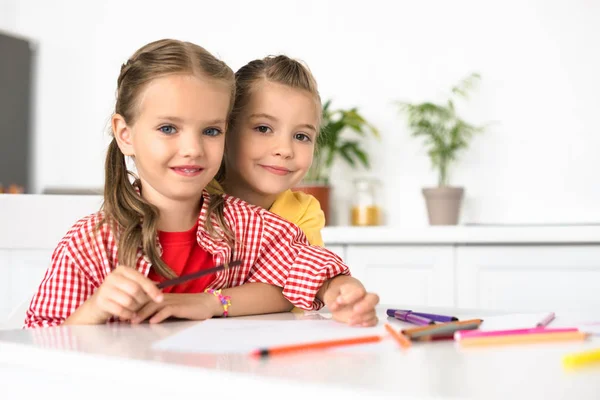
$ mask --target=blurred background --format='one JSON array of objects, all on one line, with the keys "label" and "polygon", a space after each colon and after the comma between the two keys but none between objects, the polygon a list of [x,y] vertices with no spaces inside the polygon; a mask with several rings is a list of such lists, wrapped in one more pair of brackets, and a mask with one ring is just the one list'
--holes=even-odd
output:
[{"label": "blurred background", "polygon": [[600,170],[598,114],[600,107],[600,2],[589,0],[557,1],[337,1],[237,1],[142,1],[0,0],[0,179],[5,191],[22,189],[27,193],[61,192],[82,193],[97,191],[103,184],[104,155],[108,141],[107,124],[112,111],[119,68],[136,49],[150,41],[166,37],[196,42],[224,60],[235,70],[253,59],[280,53],[306,61],[318,81],[322,98],[341,108],[359,107],[361,114],[380,131],[381,139],[366,138],[363,144],[371,159],[370,171],[337,162],[332,171],[332,225],[348,225],[355,177],[374,177],[380,181],[377,195],[386,225],[404,227],[427,226],[427,214],[421,189],[438,183],[422,142],[413,138],[395,102],[444,101],[449,88],[472,71],[481,74],[480,83],[460,112],[473,124],[493,122],[483,134],[476,135],[451,170],[450,183],[466,188],[461,224],[600,224],[600,188],[597,177]]}]

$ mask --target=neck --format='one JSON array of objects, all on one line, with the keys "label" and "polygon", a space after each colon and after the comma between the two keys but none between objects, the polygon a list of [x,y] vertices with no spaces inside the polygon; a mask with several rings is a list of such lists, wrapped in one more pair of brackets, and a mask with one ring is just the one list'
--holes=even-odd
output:
[{"label": "neck", "polygon": [[200,210],[202,206],[202,197],[186,201],[180,201],[165,199],[158,204],[155,202],[151,203],[159,209],[159,218],[157,226],[158,230],[166,232],[181,232],[189,230],[196,224]]},{"label": "neck", "polygon": [[224,189],[228,194],[241,199],[249,203],[263,208],[268,210],[276,200],[277,195],[263,194],[257,192],[251,188],[241,179],[235,176],[228,174],[225,179],[224,184]]}]

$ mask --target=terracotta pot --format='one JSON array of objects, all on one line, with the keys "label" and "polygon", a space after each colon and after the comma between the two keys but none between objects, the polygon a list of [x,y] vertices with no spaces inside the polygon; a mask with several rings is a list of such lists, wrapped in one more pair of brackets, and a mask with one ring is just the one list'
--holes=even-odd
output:
[{"label": "terracotta pot", "polygon": [[325,224],[329,225],[330,221],[330,217],[329,208],[331,188],[329,185],[309,184],[303,184],[299,186],[292,189],[295,191],[301,191],[307,194],[314,196],[318,200],[323,211],[325,215]]},{"label": "terracotta pot", "polygon": [[464,189],[461,187],[449,187],[445,187],[427,188],[421,189],[425,198],[427,207],[429,221],[430,225],[455,225],[458,223],[462,201],[464,194]]}]

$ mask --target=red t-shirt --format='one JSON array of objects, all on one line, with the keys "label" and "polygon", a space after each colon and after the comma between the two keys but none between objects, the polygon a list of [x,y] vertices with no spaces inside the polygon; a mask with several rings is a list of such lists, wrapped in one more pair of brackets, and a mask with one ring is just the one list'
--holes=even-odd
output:
[{"label": "red t-shirt", "polygon": [[[197,224],[191,229],[184,232],[167,232],[159,231],[157,236],[162,247],[162,260],[174,271],[177,276],[185,275],[214,267],[212,257],[208,252],[201,248],[197,241],[197,234],[198,226]],[[211,274],[177,285],[163,289],[163,293],[200,293],[204,291],[210,282],[214,279],[215,275]],[[148,274],[148,278],[156,282],[161,282],[167,280],[155,272],[153,267]]]}]

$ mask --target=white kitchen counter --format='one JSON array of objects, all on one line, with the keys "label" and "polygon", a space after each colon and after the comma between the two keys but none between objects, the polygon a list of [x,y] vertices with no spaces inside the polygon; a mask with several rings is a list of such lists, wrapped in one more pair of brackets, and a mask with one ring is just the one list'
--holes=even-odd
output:
[{"label": "white kitchen counter", "polygon": [[414,228],[382,227],[353,227],[349,226],[327,227],[322,231],[324,241],[327,245],[392,244],[573,244],[595,244],[600,243],[600,225],[551,225],[505,226],[495,225],[493,226],[437,226]]}]

